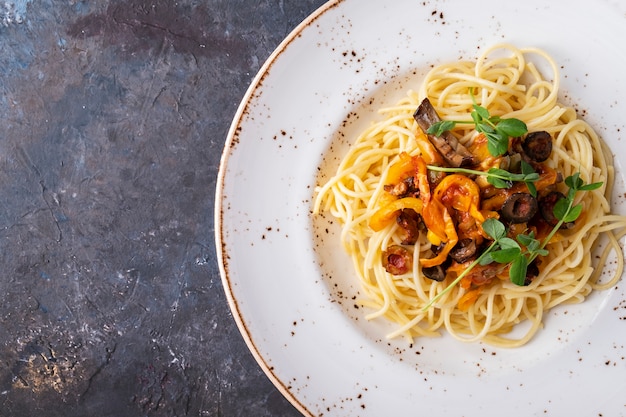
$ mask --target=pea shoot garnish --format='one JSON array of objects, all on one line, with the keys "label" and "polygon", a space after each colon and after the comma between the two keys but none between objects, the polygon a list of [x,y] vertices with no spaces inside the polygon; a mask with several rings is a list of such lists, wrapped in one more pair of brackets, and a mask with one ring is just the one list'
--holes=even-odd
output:
[{"label": "pea shoot garnish", "polygon": [[534,182],[540,179],[539,174],[535,171],[531,165],[524,161],[520,161],[521,173],[512,173],[503,169],[497,168],[492,168],[487,171],[481,171],[463,168],[453,168],[428,165],[428,169],[432,171],[437,171],[449,173],[463,173],[469,175],[485,176],[488,182],[496,188],[510,188],[514,182],[524,182],[527,186],[531,195],[536,198],[537,192]]},{"label": "pea shoot garnish", "polygon": [[441,134],[452,129],[458,124],[474,124],[476,132],[483,133],[487,138],[488,142],[487,144],[489,152],[494,156],[499,156],[503,155],[507,152],[509,144],[509,138],[522,136],[528,132],[526,124],[521,120],[514,118],[502,118],[498,116],[491,116],[487,109],[477,104],[472,93],[473,109],[471,113],[472,121],[465,121],[443,120],[432,125],[427,131],[427,133],[436,136],[441,136]]}]

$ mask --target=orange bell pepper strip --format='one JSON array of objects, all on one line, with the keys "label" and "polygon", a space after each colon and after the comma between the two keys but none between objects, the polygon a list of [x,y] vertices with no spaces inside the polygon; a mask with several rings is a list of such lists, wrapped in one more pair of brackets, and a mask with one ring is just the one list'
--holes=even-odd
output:
[{"label": "orange bell pepper strip", "polygon": [[448,239],[448,234],[446,231],[446,225],[444,217],[444,211],[447,211],[444,205],[438,200],[432,200],[427,204],[425,204],[421,214],[425,225],[428,230],[437,237],[439,241],[446,242]]},{"label": "orange bell pepper strip", "polygon": [[369,227],[376,232],[381,230],[394,221],[399,211],[406,208],[412,209],[419,214],[422,213],[424,204],[420,199],[413,197],[407,197],[395,200],[385,205],[376,211],[369,220]]},{"label": "orange bell pepper strip", "polygon": [[420,192],[420,198],[426,204],[430,199],[430,188],[427,173],[427,165],[423,158],[420,155],[412,156],[405,152],[399,153],[399,159],[389,168],[386,179],[386,184],[397,184],[410,176],[414,177]]},{"label": "orange bell pepper strip", "polygon": [[487,171],[491,168],[500,168],[503,157],[494,157],[488,149],[488,138],[482,132],[473,139],[471,144],[468,146],[468,150],[474,155],[479,164],[475,169],[482,171]]},{"label": "orange bell pepper strip", "polygon": [[387,184],[398,184],[406,178],[413,175],[416,169],[414,158],[404,151],[399,154],[399,159],[392,165],[389,168],[385,182]]},{"label": "orange bell pepper strip", "polygon": [[428,179],[428,169],[426,164],[424,160],[419,156],[415,156],[414,161],[416,170],[415,173],[415,179],[417,180],[418,188],[420,192],[420,198],[425,204],[429,203],[431,199],[431,195],[430,186]]},{"label": "orange bell pepper strip", "polygon": [[[458,242],[458,237],[454,223],[445,206],[443,209],[443,221],[445,226],[444,228],[446,236],[445,246],[435,257],[426,259],[420,259],[421,267],[430,267],[439,265],[445,261],[450,251]],[[433,205],[432,201],[429,205]]]},{"label": "orange bell pepper strip", "polygon": [[457,304],[458,310],[465,312],[469,310],[469,309],[475,302],[478,298],[481,292],[481,287],[477,288],[469,291],[462,295]]},{"label": "orange bell pepper strip", "polygon": [[432,144],[428,138],[427,134],[417,125],[416,134],[416,144],[420,151],[420,153],[427,164],[432,164],[440,166],[444,164],[444,160],[439,152]]},{"label": "orange bell pepper strip", "polygon": [[448,207],[461,211],[469,212],[472,217],[481,223],[485,220],[483,214],[479,211],[480,203],[480,190],[477,184],[472,180],[466,176],[458,174],[452,174],[445,177],[436,187],[434,193],[434,197]]}]

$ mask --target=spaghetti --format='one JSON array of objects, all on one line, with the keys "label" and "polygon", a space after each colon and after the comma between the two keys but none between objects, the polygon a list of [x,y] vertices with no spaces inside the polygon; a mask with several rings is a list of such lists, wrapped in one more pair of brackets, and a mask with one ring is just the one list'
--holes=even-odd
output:
[{"label": "spaghetti", "polygon": [[[408,338],[439,336],[444,329],[462,342],[483,341],[494,346],[513,347],[527,343],[541,327],[544,313],[555,306],[583,301],[592,291],[610,288],[620,279],[624,268],[624,257],[619,242],[626,232],[626,216],[610,214],[610,197],[614,181],[611,151],[589,125],[577,117],[575,110],[558,102],[559,84],[558,67],[549,55],[538,49],[518,49],[509,45],[497,45],[487,50],[474,62],[455,62],[435,67],[427,75],[418,91],[410,91],[397,105],[379,110],[384,118],[372,124],[354,142],[333,176],[317,189],[314,213],[328,212],[342,223],[341,240],[352,260],[365,297],[359,302],[372,310],[367,319],[383,317],[398,325],[389,337],[404,336]],[[446,165],[440,152],[414,118],[415,111],[427,98],[442,120],[461,120],[452,130],[453,137],[473,155],[472,167],[481,171],[512,165],[510,154],[494,156],[485,151],[485,136],[477,132],[470,115],[478,105],[497,118],[514,118],[524,122],[530,132],[546,132],[554,139],[549,160],[539,164],[542,179],[534,182],[539,188],[545,172],[558,174],[537,193],[544,194],[551,190],[568,191],[561,179],[576,174],[586,183],[601,183],[600,188],[576,194],[575,203],[581,205],[582,213],[570,229],[559,229],[546,246],[547,254],[539,258],[537,276],[522,285],[513,284],[506,275],[508,267],[481,283],[466,280],[455,286],[449,284],[467,269],[469,262],[442,262],[459,243],[459,238],[471,234],[483,243],[485,234],[481,227],[486,217],[501,217],[487,202],[486,194],[494,189],[480,177],[443,174],[436,180],[452,182],[468,197],[477,185],[479,200],[455,201],[452,208],[441,207],[439,222],[427,219],[425,205],[435,206],[434,201],[446,201],[437,192],[430,167]],[[397,215],[407,207],[418,214],[419,233],[410,240]],[[530,56],[542,58],[551,68],[553,79],[543,78]],[[395,249],[411,255],[395,270],[387,264]],[[416,182],[413,195],[402,194],[408,183],[400,181],[408,168]],[[445,274],[441,281],[425,275],[426,268],[434,266],[442,268]],[[609,259],[615,261],[607,279],[602,268]],[[460,225],[467,221],[470,226],[466,230]],[[511,331],[520,326],[522,334]]]}]

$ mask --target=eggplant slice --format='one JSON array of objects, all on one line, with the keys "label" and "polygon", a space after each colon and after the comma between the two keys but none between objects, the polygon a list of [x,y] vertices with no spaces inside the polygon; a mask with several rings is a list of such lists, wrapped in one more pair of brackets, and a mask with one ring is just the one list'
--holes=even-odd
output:
[{"label": "eggplant slice", "polygon": [[[458,140],[451,132],[447,131],[438,137],[430,134],[427,134],[429,140],[438,151],[449,166],[454,167],[470,166],[475,163],[474,156]],[[425,132],[434,124],[442,120],[430,102],[428,98],[425,98],[415,112],[413,116],[422,130]]]}]

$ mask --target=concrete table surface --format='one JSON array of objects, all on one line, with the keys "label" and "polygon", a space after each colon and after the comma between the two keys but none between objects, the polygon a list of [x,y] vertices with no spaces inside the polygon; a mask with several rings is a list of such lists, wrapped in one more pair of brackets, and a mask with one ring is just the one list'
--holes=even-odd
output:
[{"label": "concrete table surface", "polygon": [[250,81],[279,42],[324,1],[320,0],[178,0],[80,1],[20,0],[0,3],[0,298],[0,416],[295,416],[300,415],[268,380],[247,349],[227,305],[216,262],[213,211],[216,174],[229,125]]}]

